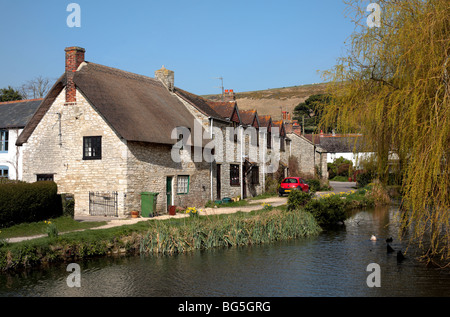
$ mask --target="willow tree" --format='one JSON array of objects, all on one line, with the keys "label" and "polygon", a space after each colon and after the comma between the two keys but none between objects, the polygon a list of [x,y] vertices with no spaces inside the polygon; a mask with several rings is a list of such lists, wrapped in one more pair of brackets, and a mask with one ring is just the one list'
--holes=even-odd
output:
[{"label": "willow tree", "polygon": [[450,0],[374,0],[380,7],[381,25],[369,27],[368,1],[348,0],[346,4],[355,25],[355,30],[348,40],[348,50],[333,69],[324,74],[332,84],[330,93],[334,96],[332,104],[323,109],[322,127],[331,127],[342,133],[351,132],[361,133],[367,150],[375,153],[378,174],[381,181],[386,182],[392,163],[396,162],[402,177],[403,209],[401,225],[408,230],[411,241],[418,242],[428,260],[439,259],[450,263],[449,189],[450,135],[450,109],[449,102],[450,80]]}]

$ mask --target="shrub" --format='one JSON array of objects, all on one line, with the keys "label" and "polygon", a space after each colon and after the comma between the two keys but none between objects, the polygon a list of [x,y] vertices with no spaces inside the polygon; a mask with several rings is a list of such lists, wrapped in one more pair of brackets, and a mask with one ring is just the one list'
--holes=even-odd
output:
[{"label": "shrub", "polygon": [[316,179],[309,179],[305,181],[309,185],[309,189],[312,193],[313,192],[319,191],[321,187],[320,180]]},{"label": "shrub", "polygon": [[351,164],[346,163],[342,163],[344,164],[339,165],[337,171],[337,175],[339,176],[348,177],[349,175],[349,171],[351,167]]},{"label": "shrub", "polygon": [[330,195],[332,196],[312,200],[307,203],[305,207],[305,210],[313,215],[316,220],[321,227],[330,227],[342,222],[346,219],[346,213],[345,202],[340,196],[336,195]]},{"label": "shrub", "polygon": [[265,187],[265,192],[271,194],[276,194],[278,193],[278,189],[280,185],[280,184],[277,179],[269,176],[267,178],[266,176]]},{"label": "shrub", "polygon": [[290,192],[288,198],[287,206],[287,210],[291,211],[293,210],[297,210],[306,205],[312,198],[312,194],[310,193],[306,193],[302,191],[298,190],[293,190],[295,191]]},{"label": "shrub", "polygon": [[371,191],[367,191],[365,195],[367,199],[373,203],[373,205],[377,206],[382,205],[386,205],[390,203],[391,202],[390,197],[387,190],[384,187],[379,181],[380,180],[375,180],[374,182],[369,185]]},{"label": "shrub", "polygon": [[375,173],[371,171],[362,171],[364,172],[360,172],[356,177],[357,185],[359,187],[364,187],[371,183],[374,177],[375,177]]},{"label": "shrub", "polygon": [[8,227],[12,225],[27,222],[32,222],[39,221],[59,216],[62,214],[61,198],[57,193],[57,185],[53,182],[46,182],[26,183],[20,182],[18,183],[12,183],[0,184],[0,227]]},{"label": "shrub", "polygon": [[62,205],[62,209],[63,215],[69,217],[74,218],[74,213],[75,203],[74,196],[71,194],[61,194]]}]

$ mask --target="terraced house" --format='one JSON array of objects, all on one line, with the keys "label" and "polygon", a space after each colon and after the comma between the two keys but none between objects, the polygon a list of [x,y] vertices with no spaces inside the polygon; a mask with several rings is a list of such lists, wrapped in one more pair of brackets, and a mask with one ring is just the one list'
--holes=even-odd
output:
[{"label": "terraced house", "polygon": [[85,49],[78,47],[65,48],[65,71],[56,82],[20,135],[16,144],[23,147],[23,180],[30,182],[45,179],[57,182],[59,192],[73,194],[75,198],[75,215],[97,214],[113,216],[126,216],[133,210],[141,210],[141,193],[146,192],[158,193],[156,211],[165,214],[170,206],[203,206],[208,200],[212,201],[226,197],[256,195],[263,192],[263,173],[273,162],[266,157],[274,158],[266,150],[279,140],[264,129],[257,128],[256,155],[249,155],[250,139],[245,136],[246,128],[252,124],[241,121],[236,102],[214,103],[176,87],[174,83],[174,72],[163,67],[155,72],[155,78],[136,74],[85,61]]}]

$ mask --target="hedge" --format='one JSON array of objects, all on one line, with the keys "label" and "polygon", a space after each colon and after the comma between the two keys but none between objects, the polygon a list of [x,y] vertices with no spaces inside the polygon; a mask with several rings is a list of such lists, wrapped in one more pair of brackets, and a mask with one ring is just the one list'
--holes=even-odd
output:
[{"label": "hedge", "polygon": [[16,224],[40,221],[62,215],[62,209],[61,198],[57,193],[57,187],[56,183],[49,181],[44,182],[28,183],[21,182],[0,184],[0,228],[9,227]]}]

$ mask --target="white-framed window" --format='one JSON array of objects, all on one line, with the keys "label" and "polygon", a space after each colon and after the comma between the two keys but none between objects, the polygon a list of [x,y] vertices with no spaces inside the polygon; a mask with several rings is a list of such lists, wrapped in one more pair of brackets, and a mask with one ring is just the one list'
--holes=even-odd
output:
[{"label": "white-framed window", "polygon": [[9,177],[9,170],[8,166],[0,166],[0,178],[4,178],[8,179]]},{"label": "white-framed window", "polygon": [[177,178],[177,194],[188,194],[189,192],[189,184],[190,176],[186,175],[179,175]]},{"label": "white-framed window", "polygon": [[8,153],[8,147],[9,131],[7,130],[0,130],[0,152],[6,153],[7,151]]}]

